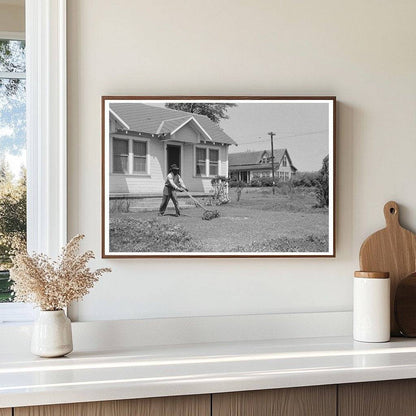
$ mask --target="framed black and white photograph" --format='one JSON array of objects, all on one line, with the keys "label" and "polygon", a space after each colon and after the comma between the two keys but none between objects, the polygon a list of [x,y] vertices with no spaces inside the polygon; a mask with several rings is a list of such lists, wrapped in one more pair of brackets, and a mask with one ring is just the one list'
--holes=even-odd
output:
[{"label": "framed black and white photograph", "polygon": [[108,257],[335,257],[335,97],[102,97],[102,256]]}]

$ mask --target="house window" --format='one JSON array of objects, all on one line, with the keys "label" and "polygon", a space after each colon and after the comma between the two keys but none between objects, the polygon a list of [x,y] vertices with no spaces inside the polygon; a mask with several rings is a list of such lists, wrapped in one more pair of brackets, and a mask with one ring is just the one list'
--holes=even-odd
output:
[{"label": "house window", "polygon": [[282,166],[285,167],[287,166],[287,160],[286,156],[284,156],[282,162]]},{"label": "house window", "polygon": [[206,176],[207,171],[206,170],[206,161],[207,149],[205,148],[196,148],[196,176]]},{"label": "house window", "polygon": [[220,164],[219,155],[219,149],[208,148],[200,147],[195,147],[195,164],[196,162],[195,170],[196,176],[219,176],[219,162]]},{"label": "house window", "polygon": [[147,143],[145,142],[137,141],[133,141],[133,160],[134,158],[133,167],[133,173],[146,173],[146,169],[147,149]]},{"label": "house window", "polygon": [[145,141],[141,141],[129,138],[128,139],[120,138],[113,138],[112,147],[112,154],[113,164],[112,171],[113,173],[134,175],[135,174],[142,174],[147,173],[147,163],[148,143]]},{"label": "house window", "polygon": [[209,176],[217,176],[219,171],[219,150],[215,149],[209,149]]},{"label": "house window", "polygon": [[129,172],[128,166],[129,148],[129,141],[124,139],[119,139],[113,138],[113,173],[121,173],[128,174]]}]

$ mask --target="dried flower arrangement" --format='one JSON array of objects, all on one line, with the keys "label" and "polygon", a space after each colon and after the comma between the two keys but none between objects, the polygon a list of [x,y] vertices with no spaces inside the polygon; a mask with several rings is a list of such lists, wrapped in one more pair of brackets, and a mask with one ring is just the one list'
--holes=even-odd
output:
[{"label": "dried flower arrangement", "polygon": [[112,271],[108,268],[103,268],[91,271],[86,264],[95,257],[92,251],[88,251],[82,254],[78,254],[80,242],[85,235],[76,235],[62,250],[61,254],[55,262],[44,254],[35,254],[29,255],[26,249],[16,253],[13,259],[13,266],[10,272],[10,277],[13,282],[13,288],[16,302],[27,302],[36,304],[41,310],[50,311],[59,310],[69,305],[72,301],[80,299],[86,295],[103,273]]}]

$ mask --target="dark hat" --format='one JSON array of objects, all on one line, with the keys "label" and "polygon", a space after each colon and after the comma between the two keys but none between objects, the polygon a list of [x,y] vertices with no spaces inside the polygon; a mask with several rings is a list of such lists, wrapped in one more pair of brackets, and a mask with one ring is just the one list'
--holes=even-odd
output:
[{"label": "dark hat", "polygon": [[172,164],[170,167],[171,170],[178,170],[179,172],[179,169],[177,165],[176,164]]}]

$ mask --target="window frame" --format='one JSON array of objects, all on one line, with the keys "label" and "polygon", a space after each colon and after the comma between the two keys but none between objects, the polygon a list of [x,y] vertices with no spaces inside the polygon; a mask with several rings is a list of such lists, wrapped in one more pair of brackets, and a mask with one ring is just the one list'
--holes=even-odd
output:
[{"label": "window frame", "polygon": [[[66,0],[49,0],[47,3],[35,0],[25,0],[26,79],[26,129],[27,159],[26,163],[27,173],[27,243],[28,251],[42,252],[56,258],[62,246],[67,242],[67,110],[66,37]],[[32,305],[13,303],[3,303],[0,310],[0,323],[28,322],[34,319],[35,314]]]},{"label": "window frame", "polygon": [[[193,169],[195,178],[206,178],[211,179],[222,175],[221,162],[221,147],[208,145],[194,144],[194,152]],[[196,152],[198,148],[201,149],[205,149],[206,153],[205,162],[205,169],[206,175],[197,175],[197,159]],[[212,175],[210,171],[210,158],[209,156],[210,150],[218,151],[218,171],[216,175]]]},{"label": "window frame", "polygon": [[27,137],[28,213],[28,250],[39,251],[54,257],[58,255],[61,247],[67,242],[67,138],[66,25],[66,0],[49,0],[46,4],[35,0],[25,0],[25,18],[27,57]]},{"label": "window frame", "polygon": [[[111,145],[109,146],[110,154],[110,169],[111,175],[118,176],[128,176],[141,177],[146,176],[147,178],[150,174],[150,164],[149,162],[150,158],[150,154],[149,150],[150,146],[150,141],[147,139],[139,138],[118,134],[111,134]],[[127,173],[117,172],[114,171],[114,157],[113,148],[115,139],[118,140],[124,140],[128,142],[128,146]],[[144,172],[134,172],[134,163],[133,142],[140,142],[146,144],[146,168]]]}]

